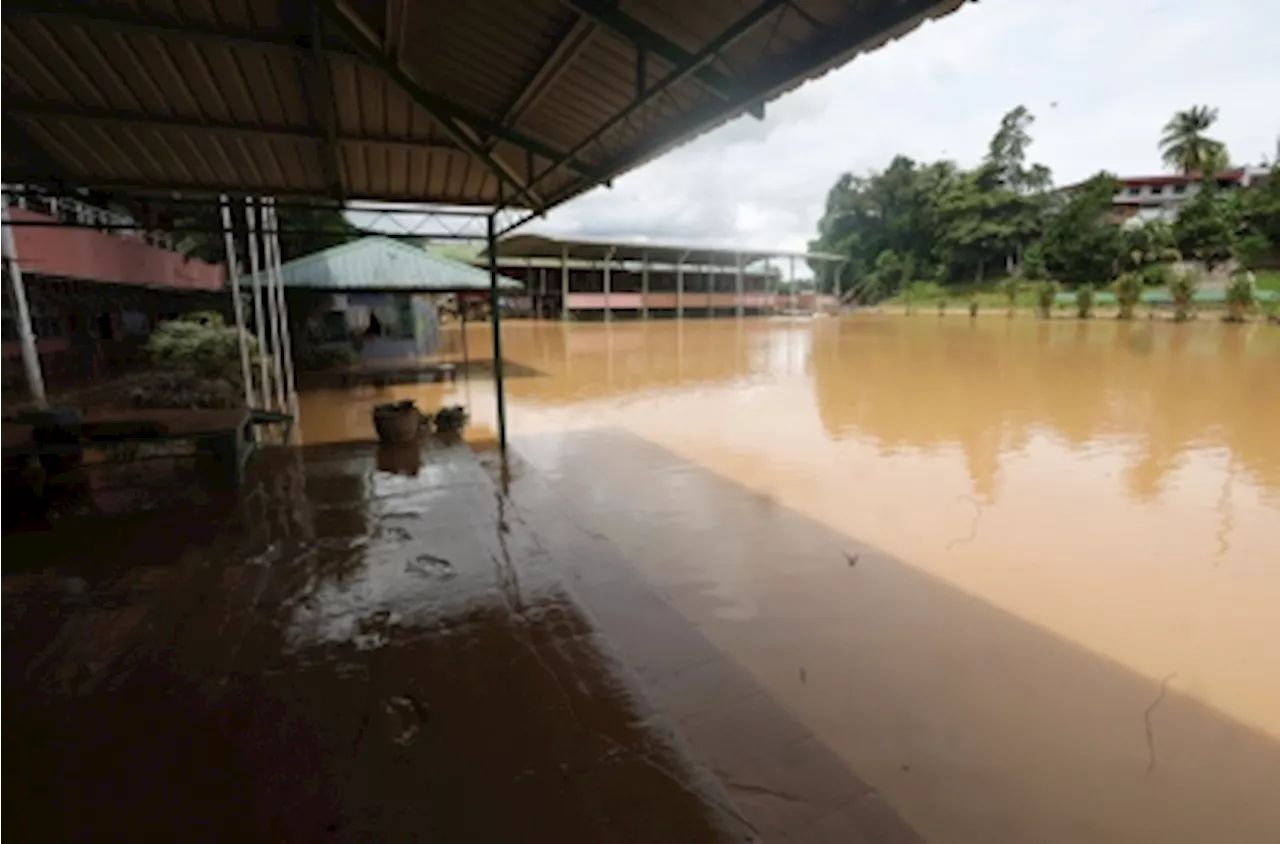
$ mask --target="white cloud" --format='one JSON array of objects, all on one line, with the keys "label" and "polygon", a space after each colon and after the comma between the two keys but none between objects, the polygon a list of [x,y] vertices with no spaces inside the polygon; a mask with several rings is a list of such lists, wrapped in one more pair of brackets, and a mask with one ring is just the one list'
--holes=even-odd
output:
[{"label": "white cloud", "polygon": [[813,82],[769,105],[765,122],[744,117],[616,181],[613,189],[597,189],[529,225],[528,230],[556,234],[799,249],[813,236],[828,189],[841,172],[884,167],[897,152],[926,160],[947,157],[967,165],[978,161],[1002,113],[1023,103],[1037,116],[1031,157],[1052,167],[1059,184],[1081,179],[1103,168],[1122,173],[1156,172],[1161,168],[1156,144],[1162,125],[1175,110],[1203,102],[1221,109],[1215,132],[1237,160],[1252,162],[1274,154],[1280,123],[1280,55],[1274,40],[1280,29],[1280,4],[1272,0],[1085,0],[982,0]]}]

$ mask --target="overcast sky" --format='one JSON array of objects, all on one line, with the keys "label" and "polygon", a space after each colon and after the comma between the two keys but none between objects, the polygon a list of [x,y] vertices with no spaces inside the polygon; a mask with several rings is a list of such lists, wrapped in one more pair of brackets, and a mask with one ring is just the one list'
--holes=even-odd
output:
[{"label": "overcast sky", "polygon": [[1103,168],[1127,176],[1161,171],[1157,142],[1161,128],[1175,110],[1208,103],[1221,111],[1212,135],[1226,142],[1234,162],[1256,163],[1275,156],[1280,112],[1280,0],[980,0],[771,103],[763,122],[745,116],[616,181],[613,188],[590,192],[526,227],[530,231],[635,240],[734,244],[744,247],[802,249],[813,235],[829,188],[841,172],[882,168],[899,152],[923,161],[947,157],[969,166],[980,159],[1001,115],[1023,103],[1036,116],[1030,158],[1050,166],[1059,185],[1079,180]]}]

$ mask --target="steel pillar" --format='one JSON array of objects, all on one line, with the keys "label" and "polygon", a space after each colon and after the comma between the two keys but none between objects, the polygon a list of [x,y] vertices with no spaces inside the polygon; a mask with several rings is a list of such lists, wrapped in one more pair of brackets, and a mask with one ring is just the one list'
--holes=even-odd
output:
[{"label": "steel pillar", "polygon": [[789,307],[790,315],[794,318],[797,305],[796,283],[795,264],[795,255],[789,256],[789,273],[790,277],[789,292]]},{"label": "steel pillar", "polygon": [[744,282],[742,257],[741,253],[735,251],[735,286],[736,316],[740,321],[744,315],[744,305],[743,301],[744,293]]},{"label": "steel pillar", "polygon": [[570,293],[568,259],[567,254],[568,246],[562,246],[561,255],[561,282],[562,304],[561,312],[562,320],[568,320],[570,315],[569,300]]},{"label": "steel pillar", "polygon": [[252,372],[244,322],[243,304],[240,293],[239,273],[229,201],[224,193],[221,197],[221,221],[223,227],[225,258],[236,326],[241,365],[241,370],[246,406],[251,407],[255,404]]},{"label": "steel pillar", "polygon": [[487,241],[489,261],[490,288],[489,292],[491,313],[493,362],[493,370],[496,400],[499,447],[505,456],[507,442],[505,390],[504,385],[504,364],[502,356],[500,301],[496,255],[495,222],[493,213],[487,217]]},{"label": "steel pillar", "polygon": [[676,277],[677,307],[677,319],[682,321],[684,314],[684,279],[683,275],[684,261],[688,253],[686,252],[677,260]]},{"label": "steel pillar", "polygon": [[248,246],[252,284],[255,326],[258,344],[259,367],[262,389],[261,398],[264,408],[269,401],[270,389],[265,324],[260,274],[259,259],[254,203],[252,199],[246,198],[245,206]]},{"label": "steel pillar", "polygon": [[649,262],[647,250],[642,253],[642,319],[649,320]]}]

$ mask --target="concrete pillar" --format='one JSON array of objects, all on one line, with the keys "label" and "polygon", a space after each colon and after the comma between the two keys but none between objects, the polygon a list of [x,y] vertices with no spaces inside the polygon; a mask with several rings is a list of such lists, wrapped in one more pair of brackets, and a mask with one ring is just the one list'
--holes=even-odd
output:
[{"label": "concrete pillar", "polygon": [[35,336],[31,324],[27,298],[8,209],[8,200],[6,196],[3,201],[3,253],[9,258],[9,275],[16,312],[16,319],[20,342],[20,350],[28,387],[37,407],[43,409],[47,407],[47,400]]},{"label": "concrete pillar", "polygon": [[642,259],[642,318],[646,320],[649,319],[649,261],[647,251],[644,251]]},{"label": "concrete pillar", "polygon": [[567,246],[562,246],[561,255],[561,282],[562,304],[562,319],[567,320],[570,314],[569,303],[570,290],[569,281],[569,270],[567,260]]}]

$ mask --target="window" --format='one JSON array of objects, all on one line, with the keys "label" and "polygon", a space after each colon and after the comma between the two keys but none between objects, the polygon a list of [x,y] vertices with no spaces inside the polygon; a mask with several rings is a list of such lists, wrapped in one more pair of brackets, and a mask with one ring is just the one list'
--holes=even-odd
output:
[{"label": "window", "polygon": [[1164,189],[1162,185],[1152,185],[1150,188],[1151,195],[1155,196],[1159,196],[1164,193]]},{"label": "window", "polygon": [[1176,195],[1180,195],[1186,192],[1187,187],[1185,183],[1180,183],[1173,186],[1173,193]]},{"label": "window", "polygon": [[1128,187],[1126,191],[1127,195],[1136,196],[1141,193],[1141,186],[1134,185]]}]

